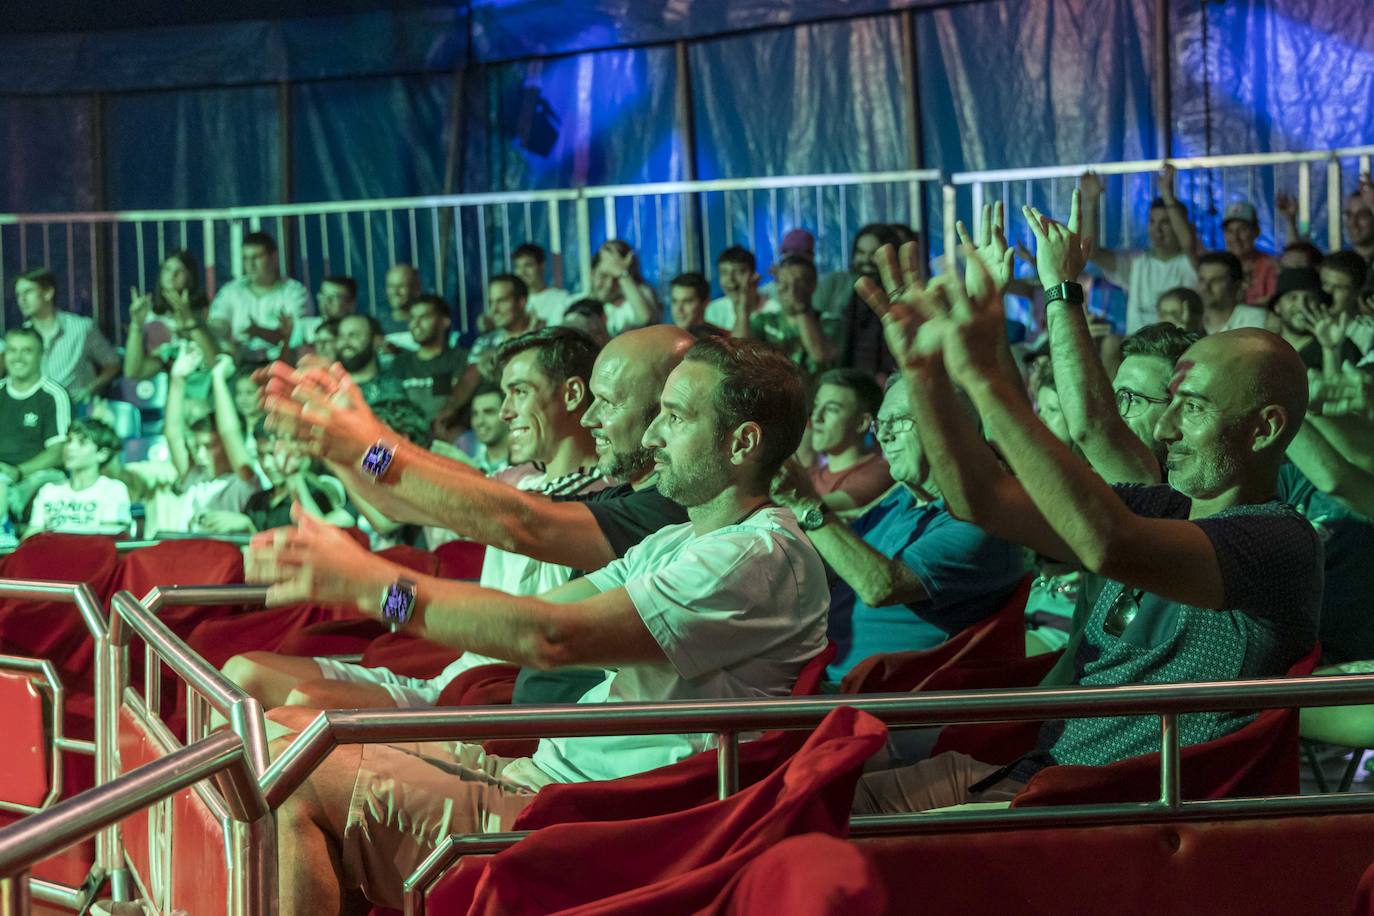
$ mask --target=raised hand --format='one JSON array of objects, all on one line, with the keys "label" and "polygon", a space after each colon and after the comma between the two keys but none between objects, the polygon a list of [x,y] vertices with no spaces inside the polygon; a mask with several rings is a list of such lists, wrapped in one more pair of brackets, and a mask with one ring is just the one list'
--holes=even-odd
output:
[{"label": "raised hand", "polygon": [[267,604],[274,606],[306,601],[335,605],[352,605],[374,616],[379,616],[381,591],[388,579],[386,563],[367,550],[341,529],[311,517],[296,503],[292,508],[293,526],[260,533],[253,538],[248,549],[245,578],[249,582],[268,585]]},{"label": "raised hand", "polygon": [[236,370],[236,365],[232,357],[227,354],[218,354],[214,364],[211,369],[212,377],[223,380],[227,382],[233,375]]},{"label": "raised hand", "polygon": [[1159,195],[1166,204],[1171,205],[1176,202],[1175,190],[1176,184],[1176,169],[1172,164],[1166,161],[1158,176]]},{"label": "raised hand", "polygon": [[1276,195],[1275,206],[1278,213],[1292,220],[1296,221],[1299,213],[1299,205],[1297,199],[1292,195],[1285,192],[1281,192]]},{"label": "raised hand", "polygon": [[142,327],[149,318],[151,311],[152,298],[151,294],[138,292],[137,288],[131,287],[130,292],[131,299],[130,308],[130,327]]},{"label": "raised hand", "polygon": [[183,380],[199,369],[203,363],[203,358],[200,348],[192,346],[183,348],[175,358],[170,369],[170,375],[173,380]]},{"label": "raised hand", "polygon": [[[1005,313],[1000,293],[995,291],[993,281],[981,259],[975,257],[971,247],[965,245],[965,256],[969,259],[970,269],[982,275],[970,286],[951,273],[941,276],[943,292],[950,305],[949,314],[950,325],[943,336],[944,362],[951,376],[966,385],[976,379],[1000,375],[999,354],[1006,346],[1006,324]],[[973,289],[981,291],[975,296]]]},{"label": "raised hand", "polygon": [[[965,284],[971,296],[1001,295],[1012,276],[1013,264],[1013,255],[1005,236],[1004,204],[1000,200],[994,204],[984,204],[980,216],[976,242],[970,238],[963,221],[956,222],[956,230],[965,249],[974,253],[966,263]],[[982,288],[983,277],[989,278],[993,286],[989,291]],[[975,270],[974,260],[982,261],[984,270]]]},{"label": "raised hand", "polygon": [[878,268],[881,286],[870,277],[862,277],[855,283],[855,290],[882,322],[885,340],[899,367],[907,370],[933,365],[941,359],[943,334],[948,325],[947,309],[941,296],[924,289],[919,277],[919,252],[914,241],[901,245],[899,266],[899,253],[890,245],[881,246],[874,254],[874,261]]},{"label": "raised hand", "polygon": [[1046,216],[1034,207],[1023,207],[1023,213],[1037,241],[1036,268],[1042,285],[1047,288],[1078,279],[1081,274],[1092,251],[1092,240],[1081,237],[1079,232],[1081,215],[1080,193],[1077,189],[1073,192],[1068,226],[1061,224]]},{"label": "raised hand", "polygon": [[601,247],[599,252],[601,261],[606,267],[608,271],[618,277],[625,275],[630,271],[634,257],[632,249],[624,254],[608,242]]},{"label": "raised hand", "polygon": [[337,363],[327,369],[295,370],[283,363],[274,363],[256,376],[263,386],[262,398],[268,428],[299,443],[306,454],[349,467],[356,465],[368,448],[383,438],[398,442],[402,439],[378,420],[347,373]]},{"label": "raised hand", "polygon": [[1322,348],[1328,350],[1339,350],[1346,338],[1351,318],[1347,313],[1324,309],[1309,304],[1304,307],[1304,313],[1310,323],[1313,335]]},{"label": "raised hand", "polygon": [[1101,177],[1096,172],[1088,171],[1081,176],[1079,183],[1079,190],[1082,192],[1083,196],[1095,201],[1103,195],[1104,187]]}]

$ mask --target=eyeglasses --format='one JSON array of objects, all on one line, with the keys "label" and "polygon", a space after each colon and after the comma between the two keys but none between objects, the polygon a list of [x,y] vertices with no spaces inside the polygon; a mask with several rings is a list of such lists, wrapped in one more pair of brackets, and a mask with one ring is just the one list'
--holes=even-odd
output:
[{"label": "eyeglasses", "polygon": [[1156,398],[1124,388],[1116,391],[1116,402],[1120,416],[1124,419],[1134,418],[1146,410],[1148,404],[1163,405],[1169,403],[1169,398]]},{"label": "eyeglasses", "polygon": [[1105,615],[1103,626],[1104,633],[1116,637],[1120,637],[1139,613],[1139,603],[1143,594],[1143,589],[1128,590],[1123,586],[1120,592]]},{"label": "eyeglasses", "polygon": [[881,438],[887,435],[899,435],[908,432],[914,428],[915,422],[911,416],[900,416],[885,419],[879,418],[874,421],[872,427],[874,435]]}]

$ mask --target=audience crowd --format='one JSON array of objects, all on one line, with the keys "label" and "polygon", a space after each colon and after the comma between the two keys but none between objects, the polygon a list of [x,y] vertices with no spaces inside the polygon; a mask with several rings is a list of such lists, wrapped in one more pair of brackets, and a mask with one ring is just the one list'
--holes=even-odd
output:
[{"label": "audience crowd", "polygon": [[[168,254],[153,291],[132,290],[122,356],[91,320],[60,309],[53,273],[32,269],[13,283],[24,322],[5,333],[0,398],[0,480],[9,545],[36,532],[250,535],[249,574],[269,584],[271,601],[343,603],[454,651],[447,669],[428,680],[332,659],[251,652],[231,658],[224,672],[269,707],[281,736],[299,730],[321,708],[429,706],[465,670],[499,662],[521,665],[516,703],[783,697],[829,639],[838,649],[824,676],[831,690],[865,658],[935,646],[1000,612],[1027,576],[1026,653],[1064,652],[1045,683],[1103,685],[1280,676],[1321,642],[1324,671],[1366,670],[1374,657],[1374,618],[1363,605],[1374,580],[1374,183],[1366,175],[1344,202],[1345,248],[1323,253],[1298,234],[1294,207],[1282,201],[1290,245],[1262,252],[1255,206],[1236,200],[1223,211],[1223,249],[1207,251],[1166,169],[1148,217],[1146,250],[1095,246],[1102,181],[1084,174],[1067,215],[1023,210],[1034,251],[1008,245],[1009,214],[990,204],[933,280],[908,227],[872,223],[857,230],[846,270],[820,274],[806,229],[787,231],[770,266],[739,245],[720,251],[714,276],[643,277],[634,249],[614,239],[596,251],[586,291],[551,287],[545,250],[523,243],[487,287],[480,335],[460,340],[449,304],[407,263],[387,271],[384,308],[364,313],[353,277],[326,276],[314,293],[284,274],[275,239],[261,232],[244,237],[242,275],[207,298],[192,254]],[[335,912],[350,889],[394,907],[404,878],[446,832],[503,831],[545,786],[643,773],[708,747],[710,735],[545,739],[531,757],[501,758],[464,744],[339,747],[280,811],[282,912]],[[854,810],[874,814],[1010,799],[1048,764],[1101,765],[1155,750],[1155,720],[1133,717],[1047,722],[1033,753],[1003,767],[951,752],[928,758],[901,741],[860,780]],[[396,543],[431,548],[457,538],[486,549],[478,582],[418,576],[375,553]],[[1369,709],[1304,710],[1304,735],[1360,747],[1374,742]],[[1195,713],[1179,719],[1184,744],[1212,741],[1242,726],[1252,713]],[[1088,310],[1085,284],[1125,290],[1124,335]],[[1031,301],[1031,326],[1007,318],[1009,296]]]}]

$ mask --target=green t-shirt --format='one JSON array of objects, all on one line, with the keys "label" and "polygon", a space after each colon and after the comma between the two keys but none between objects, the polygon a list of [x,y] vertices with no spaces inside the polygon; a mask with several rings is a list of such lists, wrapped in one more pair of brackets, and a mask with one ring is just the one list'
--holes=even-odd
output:
[{"label": "green t-shirt", "polygon": [[[777,348],[807,373],[814,374],[830,367],[830,363],[822,364],[812,359],[803,346],[801,334],[794,320],[781,310],[772,309],[758,312],[750,317],[750,335]],[[824,340],[839,341],[841,319],[818,315],[817,319]]]}]

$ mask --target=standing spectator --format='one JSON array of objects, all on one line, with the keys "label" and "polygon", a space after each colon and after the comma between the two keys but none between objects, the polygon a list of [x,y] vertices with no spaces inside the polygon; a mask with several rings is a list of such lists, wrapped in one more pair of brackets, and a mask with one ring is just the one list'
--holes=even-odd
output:
[{"label": "standing spectator", "polygon": [[300,282],[281,275],[277,242],[265,232],[253,232],[244,237],[242,244],[242,275],[224,286],[217,294],[210,307],[210,326],[217,338],[236,348],[239,364],[258,365],[276,357],[290,341],[294,324],[310,313],[311,305],[309,293]]},{"label": "standing spectator", "polygon": [[432,423],[448,399],[454,386],[462,376],[467,364],[467,350],[449,345],[450,313],[448,304],[439,296],[421,293],[410,305],[410,335],[417,349],[398,352],[387,373],[399,380],[409,398],[425,417],[427,423]]},{"label": "standing spectator", "polygon": [[24,508],[39,488],[62,477],[57,468],[62,460],[63,444],[71,422],[71,401],[65,389],[42,375],[43,341],[37,331],[28,327],[10,328],[5,336],[7,375],[0,383],[0,448],[0,509],[7,513],[0,521],[5,528],[4,536],[12,542],[11,518],[19,518]]},{"label": "standing spectator", "polygon": [[[1345,337],[1348,316],[1337,313],[1335,307],[1323,291],[1318,271],[1310,269],[1285,269],[1280,273],[1278,288],[1271,306],[1279,321],[1281,336],[1297,351],[1307,369],[1322,370],[1325,362],[1327,371],[1338,374],[1344,361],[1359,362],[1361,355],[1357,347]],[[1330,325],[1335,331],[1334,322],[1339,322],[1338,336],[1330,339],[1323,331]]]},{"label": "standing spectator", "polygon": [[1171,324],[1182,330],[1201,335],[1205,331],[1203,323],[1205,309],[1202,298],[1195,290],[1184,287],[1177,287],[1166,292],[1159,299],[1156,306],[1158,321]]},{"label": "standing spectator", "polygon": [[565,290],[548,286],[546,280],[546,252],[542,247],[528,242],[517,247],[512,256],[512,273],[524,282],[528,291],[527,310],[539,326],[559,326],[562,322],[564,312],[572,300],[571,295]]},{"label": "standing spectator", "polygon": [[327,322],[337,322],[342,318],[356,313],[358,289],[357,282],[351,276],[333,275],[324,278],[317,293],[318,315],[304,317],[295,325],[292,342],[293,349],[305,345],[314,346],[320,327]]},{"label": "standing spectator", "polygon": [[208,302],[199,286],[200,267],[192,253],[183,250],[170,253],[160,266],[158,288],[151,294],[131,290],[130,320],[125,348],[123,375],[128,379],[136,381],[150,378],[167,369],[174,356],[174,339],[188,339],[201,348],[205,364],[211,364],[219,348],[207,327]]},{"label": "standing spectator", "polygon": [[590,295],[605,304],[608,330],[612,337],[626,330],[646,326],[659,320],[661,309],[652,288],[644,281],[634,249],[622,240],[612,239],[603,244],[592,259],[592,286]]},{"label": "standing spectator", "polygon": [[1241,304],[1240,298],[1244,285],[1243,267],[1239,259],[1229,252],[1208,252],[1199,258],[1197,264],[1197,289],[1203,304],[1203,327],[1208,334],[1244,327],[1266,328],[1270,320],[1270,314],[1265,308]]},{"label": "standing spectator", "polygon": [[709,297],[709,284],[703,275],[694,271],[676,276],[671,282],[670,291],[670,307],[672,322],[678,327],[688,331],[706,322],[705,315]]},{"label": "standing spectator", "polygon": [[56,279],[49,269],[39,268],[20,275],[15,282],[15,295],[26,326],[35,329],[42,343],[42,377],[65,389],[74,404],[82,404],[99,392],[120,373],[121,363],[119,355],[89,317],[77,315],[56,307]]},{"label": "standing spectator", "polygon": [[[1175,170],[1167,164],[1159,177],[1159,196],[1151,203],[1148,225],[1149,249],[1145,251],[1116,251],[1098,246],[1090,257],[1106,274],[1110,281],[1127,291],[1126,333],[1131,333],[1154,321],[1158,297],[1170,288],[1196,285],[1195,265],[1197,242],[1186,208],[1174,195]],[[1099,176],[1089,171],[1081,178],[1083,237],[1100,241],[1096,223],[1103,186]]]},{"label": "standing spectator", "polygon": [[750,317],[746,335],[762,340],[777,348],[809,374],[819,372],[833,362],[835,351],[833,340],[840,334],[835,321],[819,318],[812,306],[816,281],[816,271],[811,261],[801,256],[788,255],[776,270],[777,300],[770,300],[777,308],[759,308]]},{"label": "standing spectator", "polygon": [[868,434],[873,427],[883,399],[882,390],[870,375],[856,369],[833,369],[820,376],[810,422],[813,450],[825,458],[825,464],[808,470],[811,486],[828,507],[837,510],[847,510],[866,506],[884,494],[893,484],[887,460],[868,444]]},{"label": "standing spectator", "polygon": [[1277,287],[1278,263],[1272,256],[1258,251],[1255,246],[1260,230],[1255,206],[1247,201],[1237,201],[1227,206],[1223,216],[1223,237],[1226,250],[1240,260],[1244,274],[1244,286],[1240,301],[1248,305],[1262,306],[1274,293]]},{"label": "standing spectator", "polygon": [[120,454],[122,442],[113,428],[100,420],[86,419],[73,422],[62,449],[63,466],[69,479],[45,484],[36,495],[26,537],[44,531],[130,535],[133,530],[129,491],[124,483],[103,473],[107,465]]},{"label": "standing spectator", "polygon": [[776,303],[764,301],[759,292],[760,278],[756,271],[756,260],[754,254],[741,246],[732,246],[722,251],[717,260],[718,278],[723,295],[707,304],[704,319],[711,324],[729,331],[736,336],[748,336],[747,327],[752,317],[767,308],[777,309]]},{"label": "standing spectator", "polygon": [[365,315],[349,315],[339,321],[338,357],[344,368],[348,372],[368,403],[374,403],[393,398],[406,400],[407,394],[400,380],[392,374],[382,370],[378,358],[378,344],[382,338],[380,323],[375,318]]},{"label": "standing spectator", "polygon": [[532,330],[533,324],[526,310],[528,292],[522,280],[511,274],[500,274],[489,279],[486,315],[493,329],[477,337],[468,354],[467,365],[435,422],[444,430],[451,431],[456,427],[459,415],[482,380],[495,381],[495,359],[500,347],[508,340]]},{"label": "standing spectator", "polygon": [[387,314],[381,317],[379,321],[389,337],[393,334],[408,340],[408,311],[411,304],[420,293],[422,286],[418,271],[409,263],[397,263],[388,269],[384,279],[384,292],[388,308]]}]

